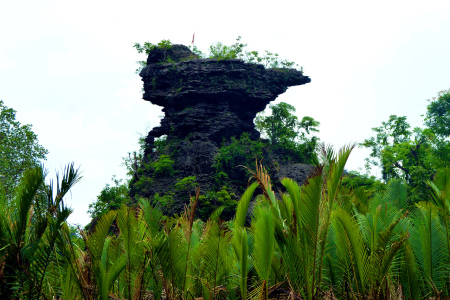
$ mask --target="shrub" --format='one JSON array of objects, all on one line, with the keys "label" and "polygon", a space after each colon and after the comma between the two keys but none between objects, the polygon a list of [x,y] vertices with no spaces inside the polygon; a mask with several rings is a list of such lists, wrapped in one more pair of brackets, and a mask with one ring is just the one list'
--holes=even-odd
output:
[{"label": "shrub", "polygon": [[174,196],[173,192],[169,192],[162,196],[160,196],[157,192],[153,197],[153,203],[156,205],[158,205],[163,208],[167,208],[173,204],[173,196]]},{"label": "shrub", "polygon": [[194,188],[196,184],[196,177],[194,176],[187,176],[189,177],[184,177],[184,178],[177,181],[175,185],[175,189],[179,191],[186,191],[190,190]]},{"label": "shrub", "polygon": [[153,178],[145,176],[142,176],[134,183],[134,187],[140,190],[141,191],[147,191],[147,186],[151,185],[153,182]]},{"label": "shrub", "polygon": [[342,186],[354,190],[363,189],[369,197],[373,197],[377,192],[382,192],[385,187],[383,183],[374,176],[367,174],[362,174],[357,171],[351,171],[344,175],[341,182]]},{"label": "shrub", "polygon": [[[239,139],[233,137],[230,144],[224,145],[220,148],[219,153],[215,159],[214,167],[216,171],[216,181],[221,184],[228,176],[231,179],[240,181],[245,180],[246,171],[242,168],[238,168],[239,165],[248,166],[253,166],[256,157],[262,158],[264,145],[261,141],[252,141],[247,133],[243,133]],[[229,172],[229,174],[225,173],[225,169]]]},{"label": "shrub", "polygon": [[236,210],[237,205],[237,201],[232,198],[236,195],[233,193],[228,193],[227,186],[223,186],[220,191],[208,191],[206,194],[199,197],[199,201],[196,213],[196,217],[201,219],[204,221],[208,220],[212,212],[217,208],[224,205],[224,209],[221,215],[222,219],[228,220],[232,218]]},{"label": "shrub", "polygon": [[173,166],[174,162],[169,155],[160,155],[159,158],[151,163],[151,167],[153,170],[155,175],[162,176],[173,176],[174,172]]},{"label": "shrub", "polygon": [[167,140],[167,136],[165,135],[164,135],[160,137],[155,139],[154,144],[154,152],[161,153],[165,150],[168,145],[169,144]]},{"label": "shrub", "polygon": [[95,201],[89,205],[88,213],[90,214],[91,218],[99,217],[111,210],[115,210],[119,209],[122,204],[127,204],[130,200],[128,194],[129,189],[127,183],[122,183],[122,180],[116,179],[114,175],[112,179],[114,185],[107,184],[102,190]]}]

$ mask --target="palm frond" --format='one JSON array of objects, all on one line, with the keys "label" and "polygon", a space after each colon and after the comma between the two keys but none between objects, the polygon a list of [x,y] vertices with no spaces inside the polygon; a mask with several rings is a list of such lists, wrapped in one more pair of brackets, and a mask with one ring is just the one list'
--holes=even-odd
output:
[{"label": "palm frond", "polygon": [[80,174],[79,168],[75,168],[74,165],[74,161],[66,166],[65,167],[63,171],[63,176],[60,182],[59,178],[59,174],[57,172],[56,175],[56,180],[57,184],[56,195],[54,202],[54,203],[57,207],[61,201],[63,201],[64,196],[69,192],[72,187],[82,179],[82,177]]},{"label": "palm frond", "polygon": [[432,203],[426,202],[421,202],[416,204],[416,209],[411,219],[414,226],[410,228],[411,236],[411,245],[414,252],[417,263],[420,270],[423,282],[423,288],[431,292],[436,289],[440,290],[444,289],[448,276],[449,265],[449,258],[446,245],[447,240],[444,226],[437,213],[437,209]]},{"label": "palm frond", "polygon": [[98,220],[92,233],[88,235],[86,240],[86,244],[91,254],[94,261],[98,261],[101,259],[105,241],[112,224],[116,216],[117,211],[110,211],[104,215]]},{"label": "palm frond", "polygon": [[340,149],[336,159],[334,159],[331,165],[331,171],[328,176],[327,184],[328,190],[328,194],[330,206],[334,199],[335,199],[339,184],[340,184],[343,172],[347,161],[351,152],[357,144],[351,144],[345,146]]},{"label": "palm frond", "polygon": [[334,214],[337,219],[342,225],[345,233],[347,237],[350,244],[350,250],[355,261],[357,267],[360,284],[362,289],[365,290],[368,277],[369,268],[368,261],[368,254],[361,234],[357,222],[346,211],[341,209],[337,209]]},{"label": "palm frond", "polygon": [[26,170],[23,176],[13,203],[14,211],[12,219],[12,241],[14,246],[19,249],[23,246],[22,240],[23,241],[25,232],[29,224],[30,216],[30,211],[37,192],[44,182],[45,174],[41,166],[37,168]]},{"label": "palm frond", "polygon": [[230,232],[226,232],[220,228],[218,223],[210,219],[207,223],[203,234],[201,238],[201,243],[200,248],[201,258],[199,274],[203,287],[203,295],[214,295],[217,287],[224,284],[224,281],[231,269],[231,265],[228,260],[228,254],[230,247],[231,236]]},{"label": "palm frond", "polygon": [[275,249],[275,222],[271,208],[264,201],[255,206],[252,225],[253,232],[255,240],[253,255],[253,263],[260,279],[264,280],[268,283],[270,277],[271,265]]},{"label": "palm frond", "polygon": [[255,160],[255,170],[253,170],[245,166],[242,167],[246,168],[252,175],[249,180],[250,182],[251,178],[254,178],[260,187],[262,189],[263,193],[267,199],[271,199],[269,193],[271,190],[273,194],[270,177],[268,173],[264,167],[263,168],[262,163]]},{"label": "palm frond", "polygon": [[[299,222],[301,217],[300,212],[301,205],[300,200],[300,189],[298,185],[294,180],[288,178],[284,178],[280,181],[286,189],[289,195],[290,201],[292,204],[294,209],[293,211],[294,213],[293,218]],[[295,225],[298,226],[298,224]]]},{"label": "palm frond", "polygon": [[386,191],[383,197],[385,203],[388,203],[395,204],[398,209],[406,209],[408,204],[407,203],[407,191],[405,183],[400,180],[396,179],[391,179],[386,187]]},{"label": "palm frond", "polygon": [[234,226],[238,228],[243,228],[245,223],[246,218],[250,202],[252,199],[254,192],[258,186],[258,183],[254,182],[249,186],[241,197],[241,198],[237,206],[235,219],[234,222]]}]

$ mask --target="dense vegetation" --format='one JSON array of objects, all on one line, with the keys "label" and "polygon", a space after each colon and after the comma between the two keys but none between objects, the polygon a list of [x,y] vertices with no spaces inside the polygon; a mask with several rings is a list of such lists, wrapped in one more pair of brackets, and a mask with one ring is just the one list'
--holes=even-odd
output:
[{"label": "dense vegetation", "polygon": [[411,201],[429,200],[426,181],[432,180],[438,169],[450,166],[450,131],[448,125],[450,118],[450,89],[438,93],[437,97],[431,99],[424,117],[424,128],[417,127],[412,130],[405,116],[391,115],[388,121],[382,122],[381,126],[372,129],[377,135],[365,140],[360,146],[371,149],[370,157],[366,159],[366,167],[369,171],[372,166],[381,167],[383,180],[388,183],[391,179],[400,179],[406,181]]},{"label": "dense vegetation", "polygon": [[[369,175],[344,170],[354,145],[346,146],[338,152],[324,145],[317,146],[317,139],[310,135],[320,124],[308,116],[300,121],[292,115],[293,108],[286,104],[272,106],[272,116],[260,116],[254,121],[267,140],[253,141],[245,134],[223,145],[215,162],[216,176],[210,179],[218,189],[201,193],[195,175],[178,180],[172,189],[177,192],[195,191],[181,216],[165,216],[160,208],[171,205],[170,195],[155,195],[154,199],[137,199],[138,205],[129,205],[127,184],[115,179],[113,187],[108,184],[88,210],[97,221],[87,230],[72,227],[66,220],[72,212],[65,202],[65,196],[81,177],[73,164],[68,165],[54,183],[45,181],[46,172],[39,162],[47,152],[38,142],[29,125],[22,126],[15,119],[15,112],[0,101],[1,114],[0,141],[0,299],[232,299],[442,299],[450,297],[450,93],[447,89],[431,100],[424,118],[424,128],[411,129],[405,117],[392,116],[379,127],[373,128],[375,135],[359,145],[372,150],[366,167],[382,167],[383,182]],[[269,173],[260,163],[253,166],[255,157],[248,157],[249,150],[265,156],[266,143],[273,148],[282,147],[290,155],[310,155],[311,162],[318,166],[303,187],[288,178],[280,180],[287,192],[274,191]],[[230,165],[244,164],[254,180],[236,203],[223,183],[228,179],[239,180]],[[172,158],[167,154],[160,154],[157,160],[148,162],[145,167],[162,176],[170,176],[174,171]],[[142,153],[134,154],[125,161],[131,175],[142,171],[136,162],[142,159]],[[157,152],[171,146],[162,139],[156,144]]]},{"label": "dense vegetation", "polygon": [[[368,198],[341,185],[342,173],[353,146],[349,146],[336,153],[330,148],[321,148],[321,164],[305,186],[300,187],[289,178],[281,181],[288,191],[277,199],[271,187],[270,179],[263,167],[257,165],[253,173],[254,181],[240,199],[234,219],[224,223],[220,218],[223,207],[217,208],[206,222],[194,218],[199,198],[199,189],[182,216],[167,219],[145,199],[140,199],[138,207],[122,206],[103,215],[91,232],[70,229],[66,221],[71,211],[64,205],[64,196],[79,179],[78,171],[68,165],[54,193],[48,185],[45,194],[37,193],[44,183],[45,172],[39,167],[25,172],[13,201],[9,203],[4,199],[0,218],[1,298],[49,299],[57,297],[64,299],[174,299],[197,298],[263,299],[292,296],[299,299],[334,298],[350,299],[361,298],[375,299],[441,297],[449,296],[450,272],[449,196],[450,184],[450,168],[442,169],[437,173],[433,182],[427,182],[431,202],[421,201],[412,206],[408,205],[406,184],[394,178],[381,193]],[[264,192],[257,197],[249,220],[247,214],[251,199],[258,186]]]}]

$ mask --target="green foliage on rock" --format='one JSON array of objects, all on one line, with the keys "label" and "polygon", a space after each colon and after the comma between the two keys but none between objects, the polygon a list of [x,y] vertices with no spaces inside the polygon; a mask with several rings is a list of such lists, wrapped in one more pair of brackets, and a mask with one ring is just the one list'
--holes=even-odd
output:
[{"label": "green foliage on rock", "polygon": [[169,208],[173,203],[174,199],[173,200],[174,194],[173,192],[169,192],[161,196],[159,193],[156,193],[153,197],[152,202],[153,204],[158,206],[160,209],[164,210]]},{"label": "green foliage on rock", "polygon": [[216,191],[209,191],[205,194],[199,196],[198,205],[196,216],[202,220],[207,221],[208,219],[215,210],[220,207],[223,207],[223,211],[220,218],[227,220],[231,219],[235,213],[238,202],[234,198],[235,194],[229,192],[227,187],[223,186],[220,190]]},{"label": "green foliage on rock", "polygon": [[5,194],[11,197],[25,170],[39,166],[40,162],[45,159],[49,151],[39,144],[37,136],[32,130],[32,125],[22,125],[16,118],[16,110],[7,107],[0,99],[0,191],[3,187]]},{"label": "green foliage on rock", "polygon": [[220,184],[224,183],[220,180],[229,179],[238,180],[242,181],[247,173],[241,166],[250,166],[254,164],[256,158],[260,159],[263,157],[265,145],[260,141],[252,141],[247,133],[243,133],[239,138],[232,137],[230,144],[224,144],[220,149],[218,154],[215,159],[214,167],[216,171],[216,178],[219,183]]},{"label": "green foliage on rock", "polygon": [[187,176],[189,177],[185,177],[179,180],[175,183],[175,189],[178,191],[189,191],[193,189],[196,185],[196,177],[194,176]]},{"label": "green foliage on rock", "polygon": [[161,154],[154,160],[147,163],[141,160],[141,165],[136,172],[139,178],[147,172],[151,173],[153,178],[168,176],[173,176],[175,172],[173,167],[174,161],[170,155]]},{"label": "green foliage on rock", "polygon": [[153,169],[155,176],[173,176],[174,172],[173,166],[174,164],[174,160],[169,156],[171,155],[160,155],[157,160],[154,161],[150,163],[150,167]]},{"label": "green foliage on rock", "polygon": [[163,136],[159,138],[157,138],[155,139],[154,146],[155,147],[154,151],[158,153],[163,153],[170,144],[171,143],[167,140],[167,136]]},{"label": "green foliage on rock", "polygon": [[298,67],[298,64],[294,64],[296,63],[285,59],[280,59],[278,54],[265,50],[264,54],[261,57],[258,51],[250,51],[244,50],[248,45],[241,42],[241,37],[239,36],[234,44],[230,45],[224,45],[223,43],[219,42],[210,45],[209,50],[209,54],[208,58],[217,58],[218,60],[235,59],[241,59],[248,63],[254,63],[263,65],[266,68],[287,68]]},{"label": "green foliage on rock", "polygon": [[[195,46],[191,50],[196,56],[191,58],[214,58],[218,60],[239,59],[243,60],[248,63],[260,64],[267,68],[288,68],[299,67],[295,62],[280,58],[278,54],[265,50],[263,56],[257,51],[250,51],[244,50],[248,45],[241,42],[241,37],[239,36],[234,44],[230,45],[226,45],[221,42],[217,42],[210,45],[208,55],[205,54]],[[133,46],[137,51],[139,53],[144,53],[148,55],[153,49],[167,49],[171,48],[173,44],[168,40],[163,40],[156,45],[149,42],[146,42],[142,44],[136,42]],[[139,67],[136,71],[138,74],[146,65],[146,61],[138,61]],[[170,56],[168,57],[166,62],[171,62]]]},{"label": "green foliage on rock", "polygon": [[[152,50],[157,49],[168,49],[172,47],[172,43],[168,40],[161,40],[157,45],[153,44],[149,42],[145,42],[141,45],[140,43],[136,43],[132,46],[137,50],[138,53],[145,53],[147,56]],[[139,68],[135,70],[137,74],[138,73],[147,65],[147,61],[138,61],[135,63],[139,64]]]}]

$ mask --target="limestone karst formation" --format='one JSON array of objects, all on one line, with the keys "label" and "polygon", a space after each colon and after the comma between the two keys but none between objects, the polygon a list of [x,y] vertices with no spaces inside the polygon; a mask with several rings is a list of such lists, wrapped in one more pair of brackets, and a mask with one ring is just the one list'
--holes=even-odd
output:
[{"label": "limestone karst formation", "polygon": [[[175,176],[150,181],[145,188],[133,186],[130,193],[150,198],[156,193],[162,194],[168,191],[177,179],[189,176],[196,176],[198,183],[205,189],[212,177],[214,159],[222,143],[228,141],[233,137],[239,137],[243,132],[247,132],[252,140],[257,140],[260,136],[254,125],[253,121],[257,113],[264,110],[267,105],[290,87],[309,83],[311,79],[295,69],[267,69],[262,65],[250,63],[237,59],[200,59],[184,45],[174,45],[167,48],[157,48],[151,51],[148,57],[147,65],[140,73],[144,86],[143,99],[163,107],[164,117],[161,121],[161,125],[152,129],[147,135],[144,162],[156,159],[158,153],[154,152],[154,142],[156,137],[167,136],[167,142],[171,144],[170,153],[174,162]],[[280,163],[277,177],[289,175],[298,181],[302,181],[310,168],[290,163],[291,167]],[[147,170],[139,176],[152,176],[151,170]],[[291,174],[295,168],[296,175]]]}]

